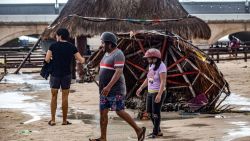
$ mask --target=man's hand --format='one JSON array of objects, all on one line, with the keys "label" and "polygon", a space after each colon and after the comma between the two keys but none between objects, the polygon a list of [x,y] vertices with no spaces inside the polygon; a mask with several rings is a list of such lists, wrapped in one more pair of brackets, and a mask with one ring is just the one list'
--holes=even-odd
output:
[{"label": "man's hand", "polygon": [[108,96],[109,93],[111,88],[107,86],[105,87],[104,87],[101,93],[102,95],[107,96]]},{"label": "man's hand", "polygon": [[157,94],[156,98],[155,99],[155,103],[159,103],[161,100],[161,95]]},{"label": "man's hand", "polygon": [[142,89],[140,88],[136,91],[136,95],[139,97],[141,97],[140,92],[141,94]]}]

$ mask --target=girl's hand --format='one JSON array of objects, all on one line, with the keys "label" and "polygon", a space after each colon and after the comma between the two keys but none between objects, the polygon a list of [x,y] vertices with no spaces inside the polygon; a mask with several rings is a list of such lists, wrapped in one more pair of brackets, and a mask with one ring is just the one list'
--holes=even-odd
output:
[{"label": "girl's hand", "polygon": [[140,92],[141,94],[142,89],[140,88],[136,91],[136,95],[139,97],[141,97]]},{"label": "girl's hand", "polygon": [[155,103],[159,103],[161,100],[161,95],[157,94],[156,98],[155,99]]}]

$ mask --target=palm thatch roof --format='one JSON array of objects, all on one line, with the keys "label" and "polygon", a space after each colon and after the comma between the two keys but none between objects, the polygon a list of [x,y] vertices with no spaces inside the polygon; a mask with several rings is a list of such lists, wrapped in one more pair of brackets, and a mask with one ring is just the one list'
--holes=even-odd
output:
[{"label": "palm thatch roof", "polygon": [[[209,39],[211,34],[210,29],[206,23],[200,19],[196,17],[190,16],[187,12],[177,0],[69,0],[64,7],[57,19],[52,23],[50,27],[46,29],[42,36],[44,38],[54,37],[54,34],[57,29],[61,27],[67,28],[70,32],[72,37],[82,36],[88,36],[97,35],[105,31],[120,32],[126,32],[132,30],[164,30],[175,33],[186,39],[201,38],[205,39]],[[81,18],[78,16],[86,17],[107,18],[124,19],[128,19],[124,21],[108,20],[99,22],[95,21],[91,21],[87,18]],[[142,19],[136,24],[129,22],[129,19]],[[144,19],[154,19],[154,22],[151,22],[151,24],[145,24]],[[160,19],[169,19],[168,21],[160,22]],[[70,15],[79,15],[77,16],[68,16]]]}]

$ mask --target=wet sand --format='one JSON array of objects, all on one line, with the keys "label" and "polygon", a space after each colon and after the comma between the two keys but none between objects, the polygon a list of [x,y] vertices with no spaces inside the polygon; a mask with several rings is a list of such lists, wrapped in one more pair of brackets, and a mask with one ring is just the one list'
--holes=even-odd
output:
[{"label": "wet sand", "polygon": [[[61,115],[61,95],[59,94],[56,126],[51,127],[46,123],[50,120],[49,113],[50,93],[45,84],[47,82],[41,81],[42,85],[38,85],[39,81],[31,81],[32,84],[26,83],[16,83],[7,84],[1,83],[0,88],[1,92],[16,91],[22,92],[22,96],[32,97],[32,99],[28,98],[22,101],[26,105],[31,108],[24,107],[18,108],[0,108],[0,141],[7,141],[17,140],[26,141],[30,140],[41,141],[88,141],[88,138],[93,137],[99,137],[98,88],[94,83],[74,84],[72,86],[69,101],[69,120],[74,124],[66,126],[61,125],[62,120]],[[250,112],[245,114],[227,113],[217,115],[191,114],[180,114],[180,112],[169,112],[165,113],[162,113],[163,119],[162,124],[162,130],[165,136],[153,140],[166,141],[227,141],[231,140],[238,141],[246,141],[250,140]],[[233,61],[229,62],[220,62],[218,66],[225,76],[230,85],[232,93],[244,99],[246,103],[240,103],[243,105],[236,105],[240,107],[250,107],[250,94],[249,96],[250,88],[250,63],[241,61]],[[131,127],[129,126],[112,112],[109,114],[108,137],[108,141],[120,141],[135,140],[135,134]],[[136,121],[139,125],[147,127],[147,133],[153,130],[150,121]],[[127,110],[135,118],[138,111]],[[37,74],[32,74],[34,79],[40,79]],[[36,90],[37,86],[44,87],[43,89]],[[0,107],[4,104],[0,103]]]}]

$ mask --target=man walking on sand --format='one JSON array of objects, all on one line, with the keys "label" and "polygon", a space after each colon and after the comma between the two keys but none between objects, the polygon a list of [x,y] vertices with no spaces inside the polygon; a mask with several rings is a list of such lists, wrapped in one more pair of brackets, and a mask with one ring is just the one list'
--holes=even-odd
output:
[{"label": "man walking on sand", "polygon": [[61,28],[57,30],[56,35],[57,42],[51,45],[46,55],[45,61],[48,63],[52,60],[52,73],[50,77],[51,96],[51,120],[47,123],[52,126],[56,125],[55,118],[56,111],[57,107],[57,97],[58,91],[61,87],[62,91],[62,104],[63,120],[62,125],[66,125],[71,124],[67,119],[68,107],[68,100],[69,90],[71,82],[71,63],[73,58],[77,59],[80,63],[84,63],[86,61],[85,60],[80,54],[75,46],[67,41],[69,38],[69,34],[68,30],[64,28]]},{"label": "man walking on sand", "polygon": [[130,115],[126,112],[125,111],[125,103],[124,103],[126,91],[125,80],[123,73],[123,69],[125,61],[125,57],[123,53],[120,49],[117,48],[117,39],[115,35],[113,33],[109,32],[104,32],[101,36],[102,46],[101,44],[102,49],[106,52],[100,63],[99,82],[100,104],[100,119],[101,137],[97,139],[88,139],[91,141],[107,141],[106,133],[107,135],[108,114],[109,110],[114,111],[116,111],[117,115],[127,122],[135,131],[137,135],[138,139],[138,141],[143,141],[145,137],[146,128],[145,127],[139,128]]}]

